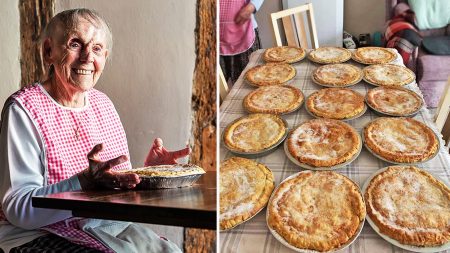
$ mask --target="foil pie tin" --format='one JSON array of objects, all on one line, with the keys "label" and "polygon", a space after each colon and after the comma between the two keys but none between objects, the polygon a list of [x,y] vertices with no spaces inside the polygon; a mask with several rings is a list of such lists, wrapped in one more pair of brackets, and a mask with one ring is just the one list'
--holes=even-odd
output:
[{"label": "foil pie tin", "polygon": [[[364,103],[364,107],[362,111],[359,113],[353,116],[348,118],[339,119],[335,119],[333,120],[348,121],[353,120],[360,117],[365,114],[366,110],[367,112],[367,107],[366,103]],[[316,115],[310,111],[307,105],[307,103],[305,103],[305,108],[308,114],[314,117],[315,118],[324,118],[326,117],[321,117],[317,115]],[[312,94],[306,99],[307,101]]]},{"label": "foil pie tin", "polygon": [[190,186],[196,182],[204,173],[198,174],[189,175],[174,177],[146,176],[140,176],[141,182],[136,185],[136,189],[158,189],[175,188],[186,187]]}]

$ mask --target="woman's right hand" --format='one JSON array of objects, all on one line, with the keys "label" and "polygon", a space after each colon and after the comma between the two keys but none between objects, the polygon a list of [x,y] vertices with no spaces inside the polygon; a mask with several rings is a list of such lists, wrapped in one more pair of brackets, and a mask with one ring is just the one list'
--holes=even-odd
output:
[{"label": "woman's right hand", "polygon": [[112,189],[116,188],[129,189],[133,188],[140,182],[140,178],[136,174],[132,173],[119,173],[111,170],[111,168],[128,160],[127,156],[123,155],[107,161],[100,161],[98,157],[98,153],[103,149],[103,144],[98,144],[89,152],[88,157],[89,163],[89,168],[86,169],[78,173],[78,177],[82,190],[89,190],[97,188],[105,188]]}]

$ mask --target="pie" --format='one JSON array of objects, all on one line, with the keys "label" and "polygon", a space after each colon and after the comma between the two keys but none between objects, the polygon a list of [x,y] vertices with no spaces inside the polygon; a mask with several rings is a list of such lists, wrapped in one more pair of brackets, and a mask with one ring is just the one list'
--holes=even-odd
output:
[{"label": "pie", "polygon": [[376,175],[369,183],[365,193],[365,197],[367,208],[367,212],[370,218],[376,225],[382,233],[396,240],[402,244],[425,247],[438,246],[450,242],[450,189],[444,184],[425,171],[412,166],[391,166],[384,171]]},{"label": "pie", "polygon": [[377,155],[391,162],[404,163],[414,163],[426,161],[432,157],[438,150],[438,141],[433,131],[423,123],[413,119],[400,117],[398,118],[392,118],[382,117],[372,121],[367,125],[364,128],[363,132],[366,146]]},{"label": "pie", "polygon": [[323,64],[342,63],[348,61],[351,57],[351,52],[348,50],[343,48],[335,47],[321,47],[319,48],[314,50],[309,53],[308,58],[309,59],[314,62]]},{"label": "pie", "polygon": [[263,57],[266,62],[291,63],[294,63],[299,61],[303,59],[305,56],[305,50],[301,48],[292,46],[281,46],[279,47],[274,47],[266,49],[264,53]]},{"label": "pie", "polygon": [[274,188],[274,176],[270,169],[264,165],[248,159],[237,157],[234,157],[222,162],[220,166],[220,216],[219,221],[221,230],[229,229],[244,222],[252,217],[263,208],[265,207]]},{"label": "pie", "polygon": [[232,123],[225,129],[223,138],[225,146],[232,150],[236,151],[249,153],[254,152],[258,152],[273,146],[276,144],[284,137],[287,130],[285,124],[281,118],[272,114],[250,114],[250,115],[242,117]]},{"label": "pie", "polygon": [[415,80],[415,75],[412,71],[405,67],[399,65],[391,64],[379,64],[373,65],[367,67],[363,69],[364,75],[364,80],[372,84],[379,86],[401,86],[410,83]]},{"label": "pie", "polygon": [[287,140],[287,147],[290,155],[299,162],[305,164],[316,167],[329,167],[341,164],[350,160],[358,153],[361,148],[361,141],[357,132],[349,125],[341,121],[329,119],[315,119],[307,121],[293,129],[290,133]]},{"label": "pie", "polygon": [[257,86],[276,85],[280,85],[290,80],[295,77],[296,73],[295,68],[290,65],[286,63],[266,63],[268,64],[259,65],[252,68],[246,72],[245,77],[248,82],[253,85]]},{"label": "pie", "polygon": [[274,192],[268,206],[268,226],[278,234],[291,245],[297,248],[323,252],[339,248],[354,239],[363,225],[366,213],[364,201],[357,185],[345,176],[331,171],[304,171],[284,180]]},{"label": "pie", "polygon": [[372,89],[367,92],[366,99],[370,107],[379,112],[384,113],[395,116],[405,116],[410,115],[420,110],[423,104],[422,98],[419,95],[412,91],[401,87],[394,87],[379,87]]},{"label": "pie", "polygon": [[192,175],[203,174],[206,172],[202,168],[196,165],[192,164],[175,164],[173,165],[165,165],[151,166],[140,168],[128,170],[121,170],[120,173],[134,173],[141,177],[176,177]]},{"label": "pie", "polygon": [[356,49],[352,56],[352,59],[360,63],[365,64],[377,64],[388,63],[396,59],[397,55],[392,51],[388,49],[380,47],[364,47]]},{"label": "pie", "polygon": [[298,89],[292,86],[287,85],[283,86],[273,85],[268,86],[262,86],[248,94],[243,100],[243,104],[246,110],[252,113],[269,113],[278,114],[287,113],[292,111],[296,109],[300,106],[304,99],[303,93]]},{"label": "pie", "polygon": [[365,109],[364,96],[363,96],[357,92],[347,88],[326,88],[315,92],[309,96],[306,102],[307,109],[315,116],[317,117],[335,119],[347,119],[355,116],[361,113]]},{"label": "pie", "polygon": [[321,85],[333,87],[339,87],[352,85],[357,83],[361,80],[362,76],[362,71],[358,67],[348,64],[331,64],[329,65],[325,65],[318,68],[313,72],[313,81]]}]

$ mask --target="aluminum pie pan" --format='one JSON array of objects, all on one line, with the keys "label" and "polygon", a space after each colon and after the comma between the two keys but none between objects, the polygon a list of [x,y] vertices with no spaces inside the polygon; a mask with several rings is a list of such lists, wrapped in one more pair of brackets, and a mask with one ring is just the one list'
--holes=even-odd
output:
[{"label": "aluminum pie pan", "polygon": [[[365,76],[364,74],[362,80],[369,84],[370,84],[377,87],[391,87],[388,85],[381,85],[370,81],[365,78]],[[394,85],[394,87],[404,87],[411,84],[415,83],[415,78],[414,80],[408,83],[406,83],[402,85]]]},{"label": "aluminum pie pan", "polygon": [[423,107],[424,103],[422,99],[421,100],[421,104],[419,108],[415,111],[408,114],[404,114],[398,115],[400,114],[394,114],[381,111],[377,109],[370,105],[369,101],[368,103],[368,98],[366,93],[365,100],[365,102],[367,105],[369,107],[375,112],[380,115],[384,116],[399,117],[413,117],[418,114]]},{"label": "aluminum pie pan", "polygon": [[359,155],[362,149],[362,141],[360,137],[359,139],[359,145],[357,153],[353,156],[347,161],[343,163],[328,167],[317,167],[307,164],[299,162],[298,160],[291,155],[288,149],[287,140],[284,144],[284,150],[286,155],[289,159],[292,162],[296,165],[304,169],[319,171],[326,171],[335,170],[346,166],[353,162]]},{"label": "aluminum pie pan", "polygon": [[[222,132],[222,137],[221,139],[224,146],[232,153],[245,158],[251,158],[249,159],[265,156],[275,151],[276,148],[284,141],[288,134],[288,125],[286,120],[280,117],[280,118],[283,122],[285,127],[285,132],[284,134],[276,143],[269,147],[259,151],[251,152],[245,152],[231,148],[226,145],[224,140],[225,136],[224,135],[225,131]],[[239,117],[239,118],[229,123],[227,127],[232,124],[241,119],[243,117]]]},{"label": "aluminum pie pan", "polygon": [[[340,119],[332,118],[331,119],[343,121],[348,121],[353,120],[360,117],[365,114],[366,110],[367,112],[367,106],[365,102],[363,110],[359,113],[351,117],[347,118]],[[309,114],[315,118],[324,118],[326,117],[321,117],[317,115],[316,115],[309,110],[307,103],[305,103],[305,108],[308,114]],[[309,96],[308,97],[307,101],[309,98],[313,93]],[[328,119],[330,118],[325,118]]]},{"label": "aluminum pie pan", "polygon": [[361,138],[365,148],[373,155],[377,158],[383,161],[394,164],[399,165],[418,165],[425,162],[429,161],[434,158],[436,157],[439,152],[440,148],[440,142],[438,137],[434,131],[430,129],[432,131],[436,138],[437,142],[437,148],[435,153],[431,156],[425,160],[416,162],[408,163],[404,163],[392,161],[380,156],[372,150],[367,146],[364,133],[367,126],[367,125],[371,123],[370,121],[369,123],[364,126],[361,134]]},{"label": "aluminum pie pan", "polygon": [[[368,217],[366,213],[365,219],[362,220],[359,225],[356,233],[346,243],[335,249],[328,251],[322,251],[324,252],[308,249],[304,249],[298,248],[290,244],[280,235],[273,229],[268,225],[269,208],[267,208],[266,213],[266,224],[268,228],[271,233],[280,243],[289,248],[297,252],[304,253],[313,253],[334,252],[339,251],[346,248],[350,245],[357,239],[361,232],[364,226],[366,217]],[[294,174],[286,178],[274,189],[270,198],[267,204],[268,205],[271,203],[274,196],[274,192],[276,192],[281,184],[285,181],[297,176],[297,175],[301,173],[305,173],[308,171],[302,171]],[[344,175],[347,178],[357,186],[358,191],[362,198],[364,203],[364,196],[359,186],[351,179]]]},{"label": "aluminum pie pan", "polygon": [[175,188],[188,187],[194,184],[204,173],[199,173],[201,174],[196,174],[188,175],[173,177],[151,176],[140,176],[141,182],[136,185],[136,189],[162,189]]},{"label": "aluminum pie pan", "polygon": [[[398,54],[394,53],[396,54],[395,58],[388,62],[378,63],[371,63],[365,62],[361,60],[356,57],[354,52],[353,51],[351,58],[354,61],[361,64],[365,65],[369,65],[384,64],[389,64],[395,62],[398,58]],[[391,50],[389,51],[393,51],[395,50]]]},{"label": "aluminum pie pan", "polygon": [[[378,227],[375,223],[370,217],[369,215],[366,215],[366,219],[369,224],[375,232],[385,240],[390,243],[396,246],[410,251],[417,252],[423,252],[427,253],[432,252],[438,252],[450,249],[450,241],[440,246],[432,247],[422,247],[410,245],[403,244],[396,240],[382,233]],[[374,177],[388,169],[391,166],[387,166],[378,170],[368,177],[363,186],[362,190],[363,195],[364,197],[370,182]],[[428,171],[426,172],[431,175],[438,180],[443,183],[448,187],[450,187],[448,183],[432,173]]]},{"label": "aluminum pie pan", "polygon": [[[293,80],[297,75],[297,69],[293,67],[294,69],[294,73],[293,77],[292,77],[284,82],[283,83],[275,84],[270,84],[273,85],[284,85]],[[261,85],[255,84],[251,82],[246,78],[245,73],[244,78],[245,82],[251,86],[256,87],[260,87],[269,86],[267,85]]]},{"label": "aluminum pie pan", "polygon": [[363,80],[363,75],[361,72],[361,76],[355,81],[354,82],[343,85],[337,85],[323,84],[318,81],[314,78],[314,75],[311,75],[311,78],[314,83],[323,87],[334,88],[340,88],[349,87],[357,84]]},{"label": "aluminum pie pan", "polygon": [[[264,57],[262,57],[264,62],[267,63],[281,63],[279,64],[283,63],[290,64],[290,65],[299,63],[306,58],[307,53],[308,52],[304,51],[304,55],[300,58],[292,62],[289,62],[285,60],[286,61],[268,61],[264,60]],[[263,55],[265,52],[264,50],[264,52]]]},{"label": "aluminum pie pan", "polygon": [[[250,114],[255,113],[264,113],[278,115],[285,115],[296,111],[302,107],[302,106],[305,102],[305,97],[304,93],[298,88],[293,86],[292,87],[296,88],[300,92],[303,97],[302,101],[299,104],[299,105],[294,108],[293,108],[290,110],[282,113],[276,114],[278,113],[259,112],[252,112],[248,111],[246,107],[244,106],[243,105],[244,110]],[[260,86],[263,87],[265,86]]]}]

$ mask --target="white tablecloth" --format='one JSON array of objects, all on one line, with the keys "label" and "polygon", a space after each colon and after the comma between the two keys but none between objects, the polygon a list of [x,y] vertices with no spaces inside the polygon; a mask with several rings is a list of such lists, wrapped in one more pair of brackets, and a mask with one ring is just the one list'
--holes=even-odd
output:
[{"label": "white tablecloth", "polygon": [[[269,231],[266,222],[266,207],[260,213],[250,220],[228,231],[220,233],[220,253],[231,252],[235,253],[256,252],[292,252],[294,251],[282,245]],[[258,50],[251,55],[249,63],[243,73],[237,81],[220,107],[220,127],[221,133],[229,123],[238,118],[247,114],[242,105],[243,97],[257,88],[246,83],[243,79],[244,73],[253,66],[263,64],[262,54],[264,50]],[[335,170],[339,173],[344,174],[362,187],[369,176],[381,168],[392,165],[377,158],[363,147],[361,153],[357,159],[345,167]],[[366,221],[363,230],[354,243],[340,252],[371,252],[375,253],[386,252],[409,252],[387,242],[376,233]],[[281,144],[274,152],[262,157],[256,158],[255,160],[268,166],[274,173],[276,186],[287,177],[299,171],[303,170],[288,159]],[[305,58],[299,63],[293,64],[297,71],[297,75],[289,84],[299,88],[306,97],[323,87],[316,84],[311,80],[311,75],[314,70],[321,65],[312,62]],[[437,156],[429,161],[417,166],[438,176],[448,184],[450,180],[450,158],[441,139],[441,148]],[[289,130],[312,117],[306,112],[304,104],[300,109],[292,113],[282,116],[288,123]],[[378,117],[372,110],[368,109],[363,116],[346,122],[353,126],[360,134],[364,125]],[[424,106],[414,119],[424,122],[429,126],[440,136],[434,125],[427,109]],[[363,95],[374,86],[362,81],[357,84],[349,87]],[[235,155],[220,144],[220,161],[224,160]],[[404,86],[421,94],[415,82]],[[399,54],[394,64],[404,65]],[[351,60],[347,62],[363,68],[363,65]]]}]

